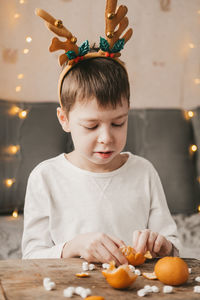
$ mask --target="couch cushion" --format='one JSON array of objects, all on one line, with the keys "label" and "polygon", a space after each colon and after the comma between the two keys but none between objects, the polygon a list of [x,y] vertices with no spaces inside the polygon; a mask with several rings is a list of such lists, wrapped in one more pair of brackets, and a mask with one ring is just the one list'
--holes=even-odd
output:
[{"label": "couch cushion", "polygon": [[[23,210],[25,191],[28,177],[31,171],[36,165],[42,161],[57,155],[63,152],[69,152],[72,148],[71,136],[63,132],[63,131],[56,117],[56,111],[57,103],[31,103],[13,102],[0,100],[0,154],[0,188],[1,192],[0,207],[0,213],[11,213],[16,207],[19,211]],[[27,117],[23,119],[19,118],[18,112],[11,114],[11,108],[16,107],[28,111]],[[20,145],[19,151],[15,154],[11,154],[6,151],[6,147],[12,145]],[[13,186],[7,187],[4,181],[8,178],[15,178]]]},{"label": "couch cushion", "polygon": [[130,110],[129,119],[127,143],[125,149],[144,157],[151,161],[159,173],[164,189],[170,211],[174,214],[181,213],[192,213],[197,211],[197,204],[199,197],[197,177],[195,165],[195,157],[189,155],[189,145],[194,143],[192,126],[191,121],[186,120],[182,111],[178,109],[135,109]]}]

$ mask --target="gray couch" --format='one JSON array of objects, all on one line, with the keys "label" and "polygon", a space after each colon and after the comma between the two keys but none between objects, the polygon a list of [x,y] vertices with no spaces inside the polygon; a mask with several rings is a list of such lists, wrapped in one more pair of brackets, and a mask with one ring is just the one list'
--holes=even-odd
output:
[{"label": "gray couch", "polygon": [[[197,209],[200,203],[200,107],[193,109],[194,117],[190,119],[182,110],[176,109],[131,109],[129,116],[128,137],[125,149],[150,160],[156,168],[160,176],[166,195],[169,208],[177,224],[180,238],[182,243],[181,256],[186,257],[195,257],[200,259],[200,216]],[[73,147],[71,136],[63,132],[56,118],[56,111],[57,103],[23,103],[0,100],[0,223],[0,259],[21,258],[21,239],[23,227],[23,212],[24,198],[27,180],[29,173],[39,162],[62,153],[71,151]],[[9,145],[18,145],[16,154],[9,150]],[[5,181],[9,177],[15,181],[11,186],[6,186]],[[12,213],[16,208],[20,213],[18,218],[13,218]],[[26,118],[19,118],[20,114],[24,109],[27,113]],[[196,152],[192,152],[190,147],[194,143],[198,148]]]}]

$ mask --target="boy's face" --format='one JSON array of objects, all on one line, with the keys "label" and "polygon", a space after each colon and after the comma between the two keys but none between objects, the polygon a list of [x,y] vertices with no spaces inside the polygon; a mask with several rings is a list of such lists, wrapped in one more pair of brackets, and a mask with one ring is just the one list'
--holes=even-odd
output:
[{"label": "boy's face", "polygon": [[120,153],[125,146],[127,133],[128,113],[129,109],[127,100],[126,99],[122,101],[122,106],[118,105],[114,110],[112,107],[104,108],[100,108],[95,98],[89,101],[81,103],[77,101],[70,112],[69,111],[68,118],[60,107],[57,112],[59,120],[64,130],[71,133],[74,145],[74,151],[68,155],[68,159],[75,165],[81,168],[95,172],[104,172],[117,169],[121,164],[121,157]]}]

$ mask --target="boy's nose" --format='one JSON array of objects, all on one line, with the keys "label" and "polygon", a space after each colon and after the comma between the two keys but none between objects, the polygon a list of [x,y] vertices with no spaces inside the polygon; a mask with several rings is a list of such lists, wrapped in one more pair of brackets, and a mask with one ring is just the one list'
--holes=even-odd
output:
[{"label": "boy's nose", "polygon": [[105,128],[101,130],[98,137],[98,142],[100,143],[109,144],[113,141],[113,137],[111,131],[109,129],[105,129]]}]

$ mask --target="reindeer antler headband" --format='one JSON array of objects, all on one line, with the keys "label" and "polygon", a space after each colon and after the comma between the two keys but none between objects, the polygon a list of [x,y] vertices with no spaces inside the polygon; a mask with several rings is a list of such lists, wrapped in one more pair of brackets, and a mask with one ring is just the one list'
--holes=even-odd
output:
[{"label": "reindeer antler headband", "polygon": [[[65,42],[60,41],[57,37],[54,37],[48,51],[52,52],[63,49],[66,52],[59,57],[59,62],[61,66],[67,61],[66,67],[62,71],[59,78],[58,87],[59,100],[60,100],[61,88],[64,77],[71,68],[75,64],[81,60],[89,59],[96,57],[110,57],[116,60],[122,64],[122,62],[117,58],[121,56],[120,50],[121,51],[125,44],[131,37],[133,32],[131,28],[127,30],[125,34],[121,37],[123,33],[128,26],[128,19],[126,16],[128,10],[126,6],[122,5],[116,10],[117,4],[117,0],[106,0],[105,19],[105,29],[106,39],[100,37],[100,50],[97,52],[90,52],[89,42],[87,40],[79,47],[76,45],[77,39],[68,29],[64,27],[62,21],[56,19],[49,14],[44,10],[40,9],[36,9],[35,13],[46,21],[45,23],[48,29],[52,31],[59,36],[67,38]],[[115,32],[115,30],[118,25],[118,28]]]}]

